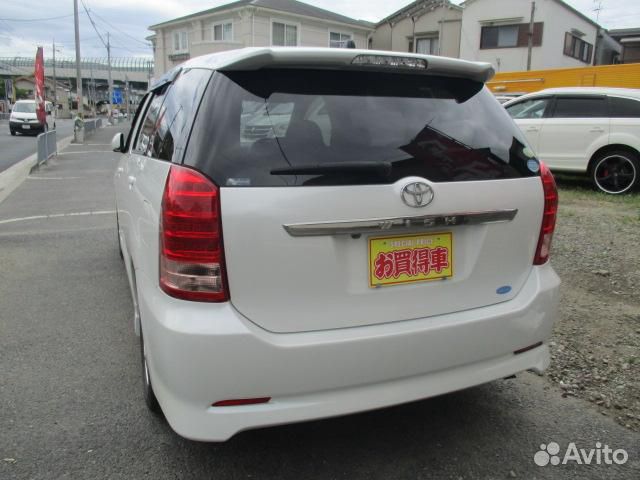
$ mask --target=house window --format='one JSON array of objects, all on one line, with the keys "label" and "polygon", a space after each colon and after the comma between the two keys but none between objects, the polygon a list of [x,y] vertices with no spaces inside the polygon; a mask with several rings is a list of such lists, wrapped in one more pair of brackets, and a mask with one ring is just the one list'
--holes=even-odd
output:
[{"label": "house window", "polygon": [[439,52],[439,45],[438,38],[418,38],[416,41],[416,53],[420,54],[437,55]]},{"label": "house window", "polygon": [[564,54],[571,57],[586,63],[591,63],[591,61],[593,50],[593,45],[568,32],[565,35]]},{"label": "house window", "polygon": [[287,24],[279,22],[272,22],[272,46],[298,46],[298,26],[293,24]]},{"label": "house window", "polygon": [[187,31],[179,31],[173,33],[173,48],[174,52],[187,52],[188,50]]},{"label": "house window", "polygon": [[346,33],[334,32],[330,32],[329,37],[329,47],[334,48],[344,48],[349,40],[352,40],[352,34]]},{"label": "house window", "polygon": [[[518,24],[494,26],[483,26],[481,30],[481,49],[524,47],[528,46],[529,32],[530,27],[528,23]],[[543,22],[534,23],[533,38],[533,46],[540,46],[542,42]]]},{"label": "house window", "polygon": [[232,22],[224,22],[222,23],[214,24],[213,29],[213,41],[233,41],[233,26]]}]

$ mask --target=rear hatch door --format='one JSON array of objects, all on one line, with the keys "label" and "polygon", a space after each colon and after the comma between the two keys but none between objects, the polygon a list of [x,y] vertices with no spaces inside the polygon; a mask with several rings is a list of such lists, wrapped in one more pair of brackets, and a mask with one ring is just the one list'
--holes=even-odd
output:
[{"label": "rear hatch door", "polygon": [[512,298],[522,286],[531,269],[542,216],[543,200],[537,161],[510,117],[481,83],[466,79],[396,73],[276,69],[253,72],[216,73],[215,94],[205,101],[198,119],[207,118],[207,124],[196,125],[186,161],[208,175],[221,187],[223,234],[231,301],[237,310],[264,329],[276,332],[298,332],[371,325],[445,314],[494,304]]}]

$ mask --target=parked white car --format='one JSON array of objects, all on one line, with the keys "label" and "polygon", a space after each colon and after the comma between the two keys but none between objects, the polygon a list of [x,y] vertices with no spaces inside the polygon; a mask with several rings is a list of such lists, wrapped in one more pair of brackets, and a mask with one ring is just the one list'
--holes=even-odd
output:
[{"label": "parked white car", "polygon": [[494,93],[495,96],[499,103],[504,104],[519,97],[523,95],[522,93],[516,94],[504,94]]},{"label": "parked white car", "polygon": [[640,90],[630,89],[583,87],[548,89],[526,95],[503,105],[524,133],[539,159],[546,163],[552,171],[582,173],[588,174],[596,187],[605,193],[618,194],[633,191],[640,183]]},{"label": "parked white car", "polygon": [[[533,156],[521,132],[483,83],[494,73],[490,65],[437,57],[351,49],[253,48],[197,57],[166,74],[142,101],[127,140],[120,133],[113,138],[114,150],[123,152],[115,173],[119,244],[133,295],[135,332],[139,333],[145,398],[151,410],[161,410],[175,432],[195,440],[222,441],[245,429],[346,414],[408,402],[496,380],[529,369],[542,372],[549,364],[548,340],[557,314],[559,279],[548,261],[556,217],[557,193],[551,172]],[[259,125],[268,127],[268,113],[286,109],[287,115],[272,116],[271,132],[247,136],[246,121],[257,113],[256,105],[265,106]]]}]

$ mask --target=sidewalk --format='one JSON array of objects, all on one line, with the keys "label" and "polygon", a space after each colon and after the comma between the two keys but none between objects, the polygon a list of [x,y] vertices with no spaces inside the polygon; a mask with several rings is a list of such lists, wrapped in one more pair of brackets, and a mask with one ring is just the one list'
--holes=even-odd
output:
[{"label": "sidewalk", "polygon": [[[94,213],[114,210],[113,175],[116,163],[121,154],[112,152],[110,146],[111,139],[115,133],[128,130],[128,123],[101,128],[82,144],[72,144],[68,146],[34,172],[0,204],[0,222],[3,232],[17,228],[21,230],[35,228],[39,230],[53,228],[52,222],[42,222],[42,217],[51,216],[57,217],[70,216],[63,224],[76,224],[87,221],[80,219]],[[114,215],[100,214],[111,222],[114,223]],[[62,220],[58,219],[55,223],[59,228]],[[28,217],[38,217],[31,221]]]}]

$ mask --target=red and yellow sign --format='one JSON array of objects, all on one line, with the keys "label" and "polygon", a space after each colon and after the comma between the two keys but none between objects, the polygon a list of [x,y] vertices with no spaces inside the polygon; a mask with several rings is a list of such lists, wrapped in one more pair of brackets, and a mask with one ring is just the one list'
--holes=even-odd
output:
[{"label": "red and yellow sign", "polygon": [[452,232],[445,233],[423,234],[407,236],[399,236],[369,238],[369,287],[375,287],[447,278],[453,276],[453,245]]}]

